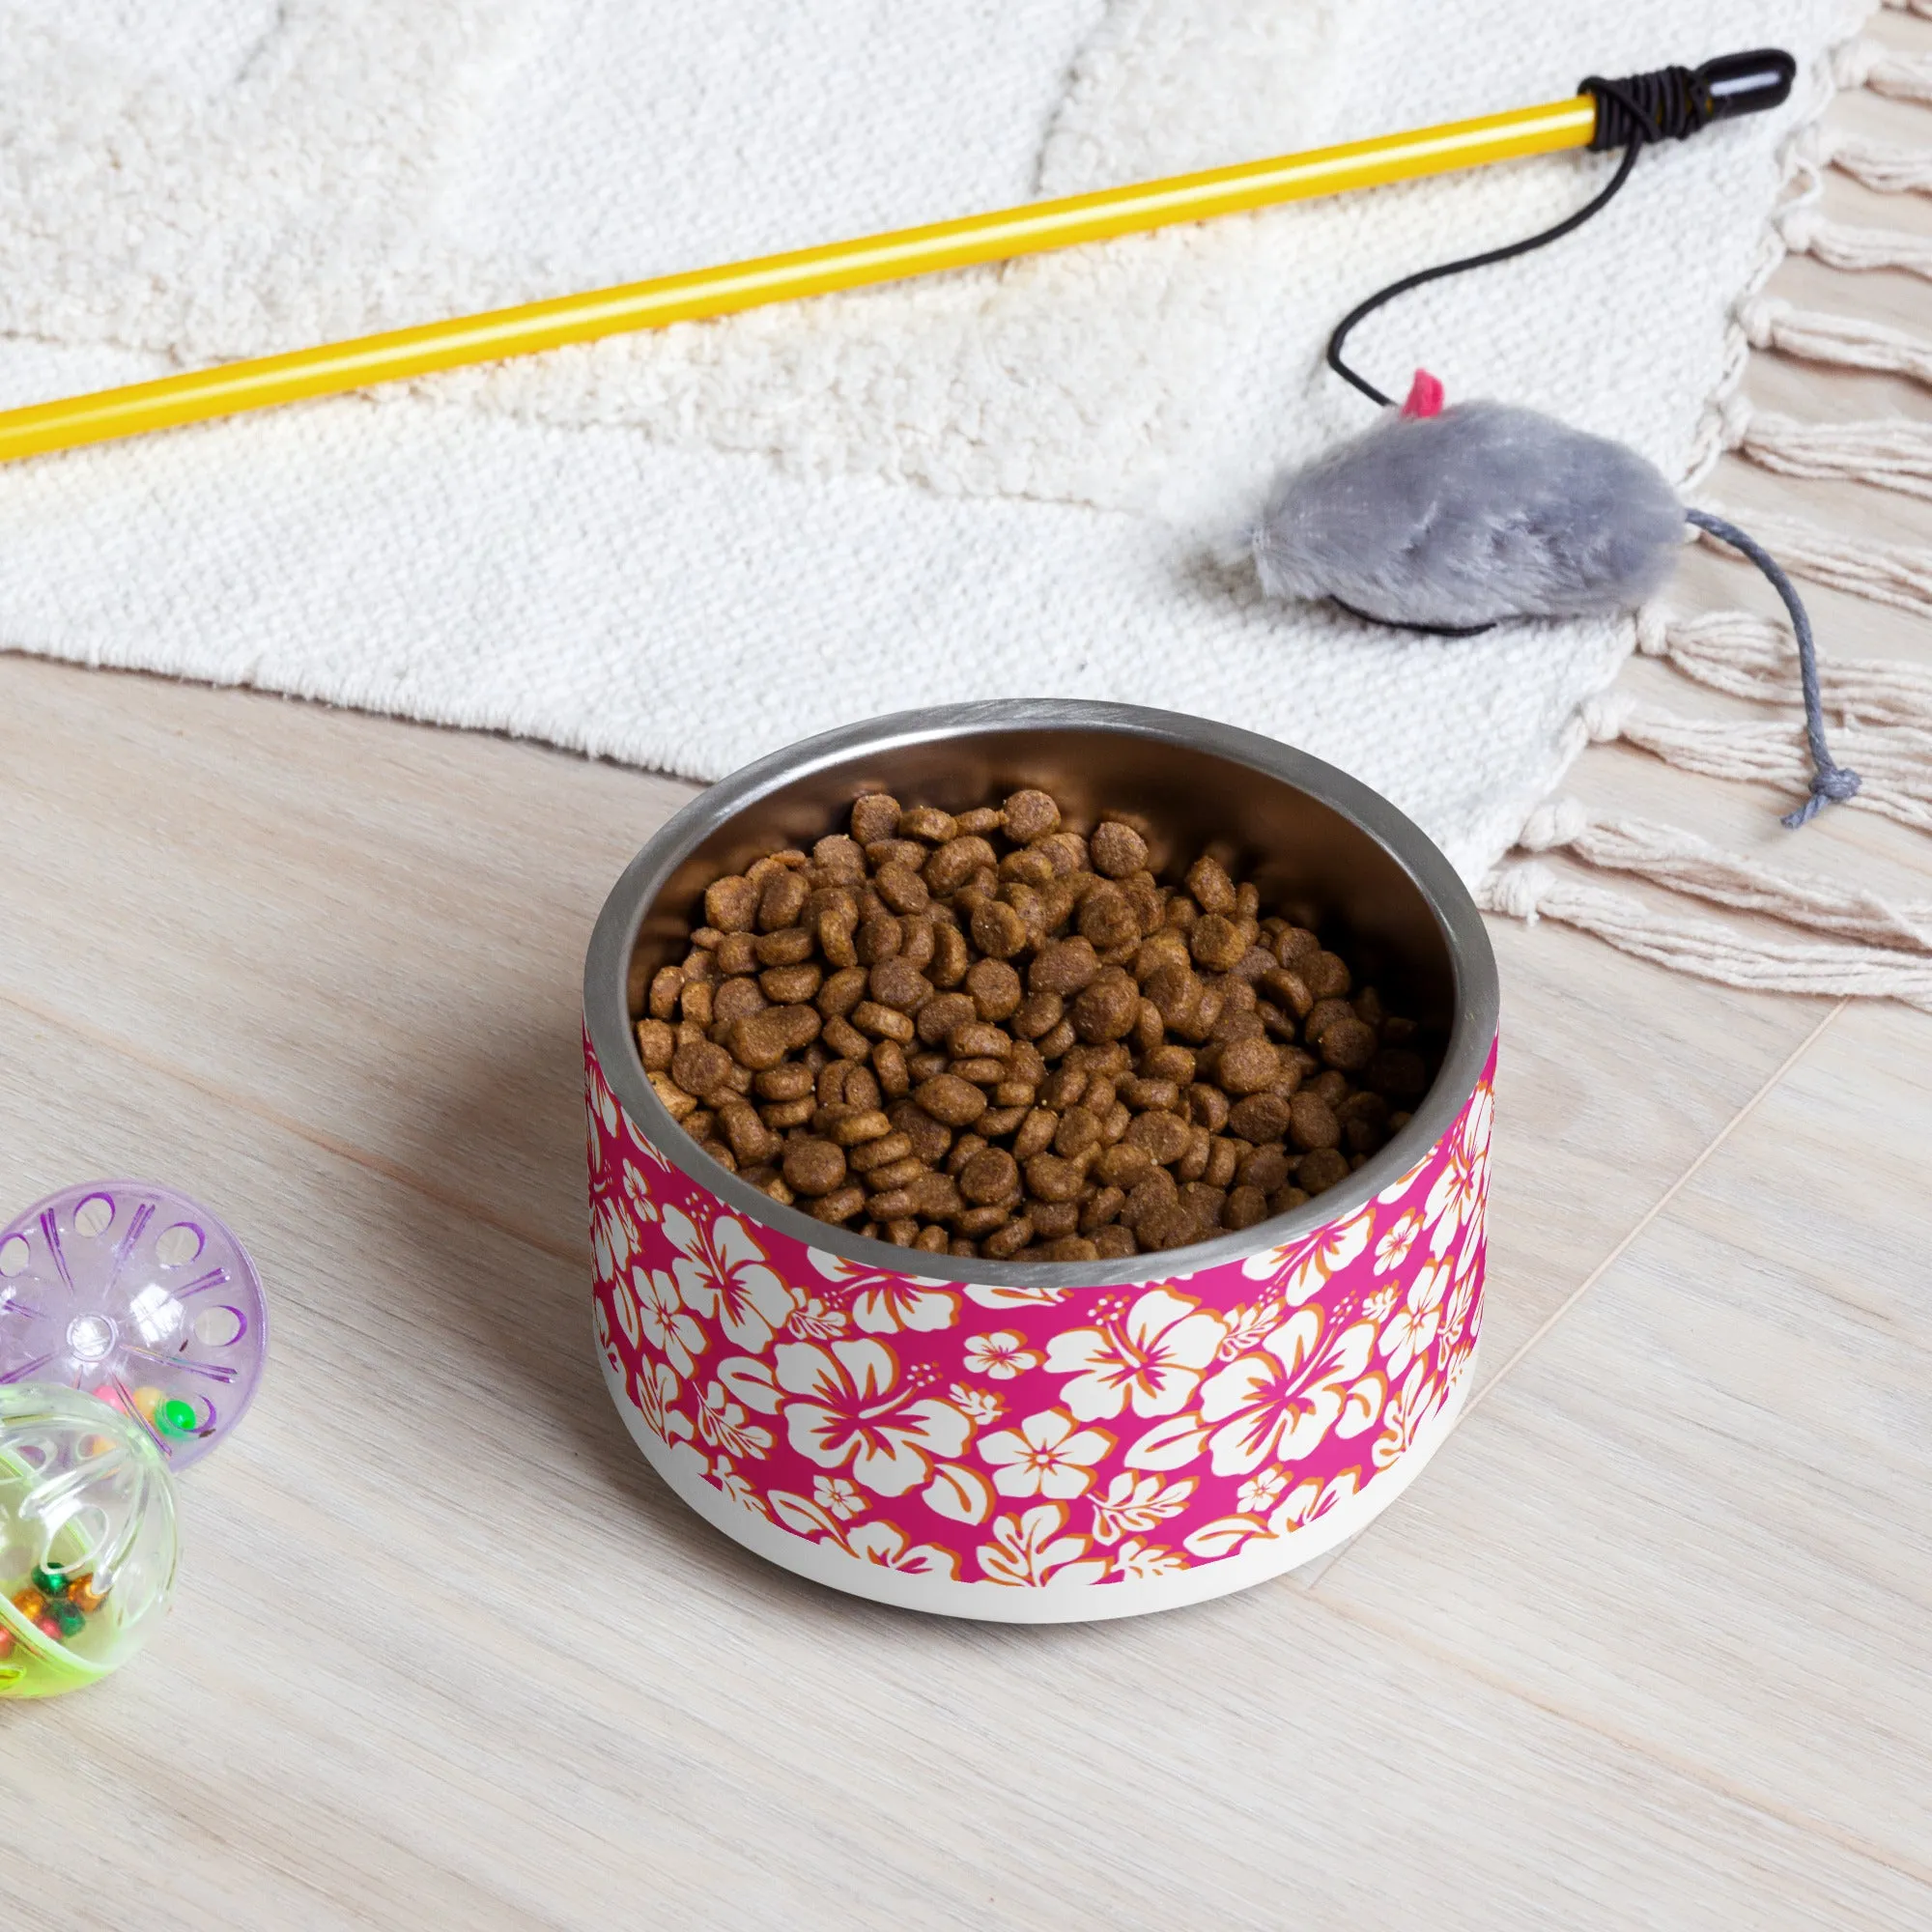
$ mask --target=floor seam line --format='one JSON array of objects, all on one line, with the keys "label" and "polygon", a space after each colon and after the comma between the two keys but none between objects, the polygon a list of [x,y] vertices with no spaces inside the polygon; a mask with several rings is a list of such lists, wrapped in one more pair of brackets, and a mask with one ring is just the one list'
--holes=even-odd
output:
[{"label": "floor seam line", "polygon": [[1782,1082],[1851,1002],[1850,996],[1841,997],[1742,1105],[1681,1174],[1606,1254],[1480,1389],[1473,1390],[1457,1426],[1466,1421],[1492,1390],[1498,1387],[1656,1222]]},{"label": "floor seam line", "polygon": [[[1780,1083],[1851,1002],[1850,996],[1843,996],[1824,1015],[1601,1262],[1514,1352],[1492,1378],[1471,1393],[1444,1442],[1464,1428],[1491,1392],[1498,1387],[1644,1234]],[[1374,1525],[1366,1525],[1356,1536],[1339,1548],[1304,1592],[1313,1599]]]}]

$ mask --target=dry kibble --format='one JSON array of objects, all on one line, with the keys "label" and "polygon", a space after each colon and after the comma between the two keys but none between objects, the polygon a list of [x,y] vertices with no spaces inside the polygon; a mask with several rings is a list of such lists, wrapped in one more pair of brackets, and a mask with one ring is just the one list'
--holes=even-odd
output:
[{"label": "dry kibble", "polygon": [[1057,830],[1062,816],[1058,804],[1048,793],[1034,788],[1015,792],[1006,799],[1002,808],[1004,831],[1015,843],[1026,845]]},{"label": "dry kibble", "polygon": [[943,1073],[920,1083],[912,1096],[926,1114],[947,1126],[956,1128],[972,1124],[986,1111],[988,1103],[985,1094],[976,1086],[952,1073]]},{"label": "dry kibble", "polygon": [[729,876],[716,881],[705,890],[704,898],[706,923],[724,933],[751,932],[755,923],[760,895],[757,888],[744,876]]},{"label": "dry kibble", "polygon": [[1193,960],[1204,970],[1223,973],[1231,971],[1243,957],[1247,950],[1245,934],[1234,921],[1216,912],[1203,917],[1189,929],[1188,942]]},{"label": "dry kibble", "polygon": [[902,816],[899,802],[886,793],[865,795],[854,802],[849,820],[851,837],[863,845],[893,837],[901,830]]},{"label": "dry kibble", "polygon": [[1141,1004],[1140,994],[1130,976],[1119,966],[1107,967],[1074,998],[1070,1018],[1073,1030],[1081,1039],[1096,1043],[1121,1039],[1133,1031]]},{"label": "dry kibble", "polygon": [[1318,1001],[1325,998],[1345,996],[1350,990],[1351,977],[1345,961],[1332,952],[1319,951],[1299,964],[1300,975]]},{"label": "dry kibble", "polygon": [[660,1072],[669,1070],[675,1049],[675,1035],[667,1021],[655,1018],[647,1018],[637,1022],[636,1033],[640,1059],[647,1072]]},{"label": "dry kibble", "polygon": [[1251,1037],[1235,1041],[1221,1052],[1216,1077],[1219,1086],[1225,1093],[1244,1096],[1259,1093],[1271,1087],[1280,1074],[1280,1060],[1275,1048],[1264,1038]]},{"label": "dry kibble", "polygon": [[1184,882],[1188,892],[1203,914],[1232,915],[1237,910],[1237,896],[1234,883],[1224,867],[1214,857],[1203,855],[1187,872]]},{"label": "dry kibble", "polygon": [[801,1195],[818,1197],[830,1194],[843,1185],[847,1171],[846,1155],[832,1141],[815,1138],[802,1138],[787,1143],[782,1156],[781,1169],[785,1182]]},{"label": "dry kibble", "polygon": [[970,931],[972,941],[985,955],[998,960],[1008,960],[1020,953],[1028,943],[1028,928],[1023,916],[1012,904],[1000,900],[990,900],[975,909],[971,919]]},{"label": "dry kibble", "polygon": [[1341,1140],[1341,1126],[1329,1105],[1319,1095],[1310,1091],[1295,1094],[1290,1104],[1289,1135],[1293,1145],[1304,1152],[1335,1149]]},{"label": "dry kibble", "polygon": [[1094,868],[1103,876],[1113,879],[1123,879],[1146,867],[1149,858],[1146,839],[1129,825],[1109,821],[1098,826],[1090,838],[1089,844]]},{"label": "dry kibble", "polygon": [[1194,859],[1181,889],[1156,879],[1146,830],[1106,817],[1088,835],[1065,826],[1052,795],[1030,787],[960,815],[874,792],[853,802],[847,828],[710,883],[683,959],[631,975],[638,1055],[659,1099],[702,1150],[775,1200],[920,1253],[1003,1260],[1111,1261],[1251,1228],[1338,1184],[1399,1132],[1430,1082],[1439,1037],[1392,1008],[1379,985],[1354,990],[1350,964],[1293,916],[1268,909],[1254,882],[1231,875],[1225,846]]},{"label": "dry kibble", "polygon": [[1347,1178],[1350,1168],[1348,1158],[1335,1148],[1323,1147],[1307,1153],[1296,1168],[1296,1182],[1311,1196],[1321,1193]]},{"label": "dry kibble", "polygon": [[1024,987],[1016,970],[1003,960],[982,958],[971,966],[965,977],[965,987],[974,1002],[978,1018],[997,1022],[1012,1017],[1022,1003]]},{"label": "dry kibble", "polygon": [[1318,1044],[1321,1057],[1330,1068],[1347,1072],[1358,1072],[1367,1067],[1378,1049],[1378,1037],[1374,1029],[1359,1019],[1350,1018],[1337,1021],[1324,1030]]}]

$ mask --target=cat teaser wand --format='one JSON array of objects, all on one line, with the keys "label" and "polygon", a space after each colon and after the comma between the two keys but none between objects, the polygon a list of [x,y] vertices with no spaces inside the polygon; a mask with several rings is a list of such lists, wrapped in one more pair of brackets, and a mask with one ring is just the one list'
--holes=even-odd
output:
[{"label": "cat teaser wand", "polygon": [[[1645,139],[1775,107],[1788,98],[1794,68],[1783,53],[1746,53],[1584,88],[1568,99],[1291,156],[1049,201],[391,331],[0,412],[0,462],[581,342],[843,289],[886,282],[1239,212],[1572,148],[1634,150]],[[1655,111],[1642,125],[1633,121],[1627,102],[1649,103]]]}]

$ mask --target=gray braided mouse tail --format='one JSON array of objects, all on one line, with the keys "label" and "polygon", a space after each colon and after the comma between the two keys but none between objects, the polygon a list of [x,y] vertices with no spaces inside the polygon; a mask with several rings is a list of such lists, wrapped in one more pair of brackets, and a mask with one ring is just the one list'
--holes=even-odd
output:
[{"label": "gray braided mouse tail", "polygon": [[1739,551],[1760,570],[1780,597],[1790,617],[1799,652],[1807,743],[1815,771],[1805,804],[1780,820],[1786,826],[1795,830],[1809,822],[1828,803],[1847,801],[1859,793],[1862,782],[1858,773],[1834,761],[1826,739],[1814,640],[1808,614],[1787,574],[1748,534],[1720,517],[1694,508],[1685,511],[1690,524]]}]

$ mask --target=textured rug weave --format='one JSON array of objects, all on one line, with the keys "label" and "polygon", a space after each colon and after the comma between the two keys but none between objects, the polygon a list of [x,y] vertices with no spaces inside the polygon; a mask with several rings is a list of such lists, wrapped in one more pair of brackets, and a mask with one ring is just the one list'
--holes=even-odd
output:
[{"label": "textured rug weave", "polygon": [[[1368,423],[1368,407],[1318,366],[1325,331],[1358,298],[1399,272],[1531,232],[1586,199],[1611,161],[1572,154],[668,331],[0,470],[0,643],[31,652],[256,686],[452,724],[497,728],[705,779],[817,728],[915,705],[999,695],[1096,696],[1199,712],[1268,731],[1345,766],[1407,809],[1473,882],[1489,874],[1581,744],[1577,707],[1609,683],[1634,639],[1631,624],[1518,625],[1461,641],[1390,636],[1330,611],[1265,606],[1228,551],[1273,469]],[[1773,42],[1799,54],[1805,76],[1790,108],[1644,156],[1625,195],[1573,242],[1404,299],[1358,331],[1353,354],[1385,389],[1426,363],[1457,397],[1498,395],[1629,441],[1688,484],[1721,446],[1717,408],[1745,353],[1732,308],[1769,269],[1788,137],[1820,101],[1822,58],[1868,11],[1854,0],[1636,0],[1581,14],[1526,0],[902,0],[898,7],[669,0],[0,0],[0,402],[18,403],[200,363],[926,218],[1566,96],[1577,81]]]}]

